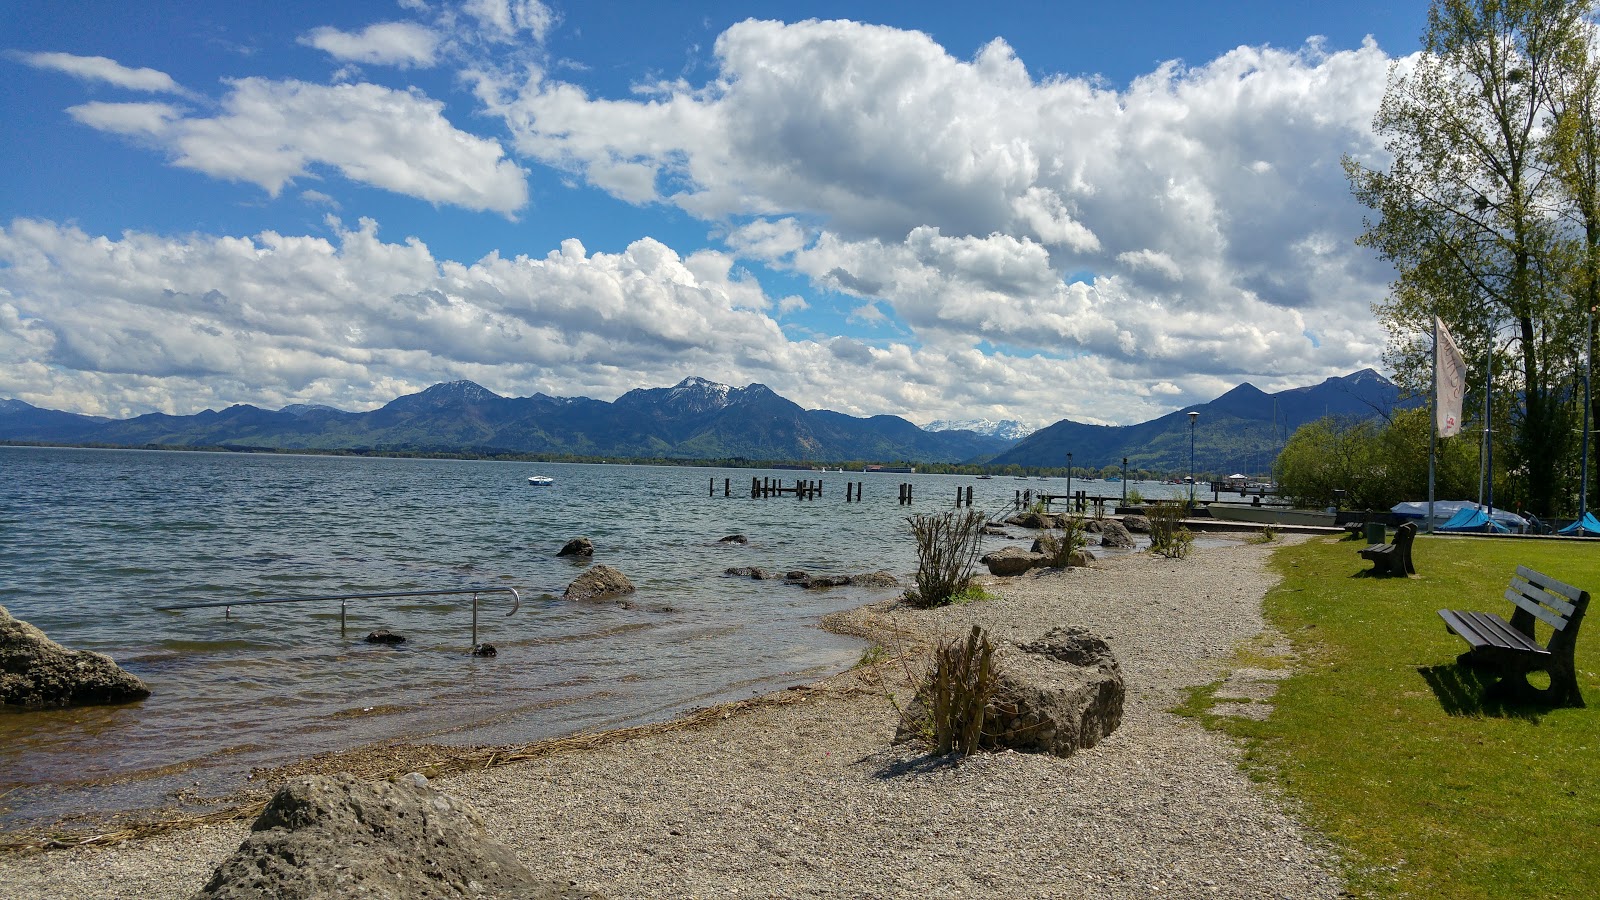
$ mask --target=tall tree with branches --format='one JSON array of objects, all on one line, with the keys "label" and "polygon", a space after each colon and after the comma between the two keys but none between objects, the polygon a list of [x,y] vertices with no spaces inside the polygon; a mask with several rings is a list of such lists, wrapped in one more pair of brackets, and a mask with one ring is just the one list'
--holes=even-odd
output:
[{"label": "tall tree with branches", "polygon": [[1389,297],[1375,308],[1391,333],[1390,361],[1402,381],[1415,388],[1427,384],[1427,345],[1417,338],[1430,333],[1434,315],[1443,318],[1475,360],[1496,357],[1496,384],[1485,384],[1481,368],[1473,366],[1479,398],[1501,397],[1495,408],[1512,413],[1514,465],[1524,470],[1528,507],[1542,515],[1551,512],[1559,491],[1558,470],[1571,440],[1565,403],[1573,358],[1568,266],[1571,242],[1561,216],[1568,194],[1550,159],[1550,140],[1575,45],[1584,35],[1586,3],[1569,0],[1434,0],[1422,52],[1413,65],[1396,64],[1374,125],[1391,159],[1384,170],[1347,157],[1344,165],[1356,197],[1373,211],[1359,240],[1395,264],[1398,276]]}]

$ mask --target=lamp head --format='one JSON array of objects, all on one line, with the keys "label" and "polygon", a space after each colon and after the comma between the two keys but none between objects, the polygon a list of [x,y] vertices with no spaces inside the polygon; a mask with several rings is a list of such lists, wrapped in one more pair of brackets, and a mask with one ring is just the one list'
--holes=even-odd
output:
[{"label": "lamp head", "polygon": [[1199,415],[1198,411],[1189,411],[1187,414],[1192,425],[1196,421]]}]

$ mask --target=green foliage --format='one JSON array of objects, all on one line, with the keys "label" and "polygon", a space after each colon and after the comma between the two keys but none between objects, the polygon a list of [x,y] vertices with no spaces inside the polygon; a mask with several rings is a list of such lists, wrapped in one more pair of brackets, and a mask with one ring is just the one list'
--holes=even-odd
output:
[{"label": "green foliage", "polygon": [[[1417,63],[1391,80],[1373,127],[1386,143],[1388,171],[1371,170],[1347,156],[1344,165],[1356,197],[1375,212],[1360,240],[1396,266],[1392,295],[1376,308],[1392,339],[1386,357],[1401,382],[1421,394],[1429,384],[1433,317],[1444,319],[1470,363],[1468,399],[1482,421],[1485,395],[1494,398],[1496,427],[1508,425],[1504,468],[1523,472],[1512,488],[1536,513],[1549,514],[1562,496],[1562,471],[1574,447],[1570,428],[1580,351],[1590,331],[1581,312],[1592,305],[1594,264],[1600,257],[1600,216],[1577,180],[1560,176],[1593,167],[1576,149],[1593,145],[1593,117],[1568,113],[1593,101],[1591,64],[1585,52],[1594,39],[1582,0],[1435,0]],[[1494,382],[1487,385],[1482,361],[1493,356]]]},{"label": "green foliage", "polygon": [[[1281,493],[1300,506],[1321,507],[1335,504],[1336,491],[1344,491],[1342,503],[1347,508],[1385,510],[1400,502],[1427,497],[1428,446],[1431,434],[1428,409],[1397,410],[1387,424],[1369,420],[1354,421],[1325,418],[1302,426],[1289,439],[1275,466],[1274,475]],[[1455,498],[1477,496],[1478,448],[1467,435],[1439,440],[1436,479],[1436,497]]]},{"label": "green foliage", "polygon": [[1249,542],[1263,544],[1272,543],[1276,541],[1279,535],[1276,527],[1270,524],[1262,527],[1260,531],[1253,535]]},{"label": "green foliage", "polygon": [[1284,578],[1263,603],[1268,620],[1296,643],[1297,671],[1281,685],[1268,720],[1213,719],[1247,742],[1249,765],[1287,794],[1312,826],[1340,847],[1352,896],[1482,898],[1589,897],[1600,880],[1600,859],[1586,833],[1600,818],[1600,793],[1593,790],[1595,749],[1600,746],[1600,719],[1593,707],[1600,695],[1600,641],[1589,617],[1576,644],[1576,669],[1589,709],[1549,709],[1502,704],[1487,696],[1483,676],[1454,662],[1466,645],[1443,628],[1435,611],[1441,605],[1507,614],[1511,605],[1500,596],[1518,563],[1587,589],[1600,588],[1600,557],[1587,544],[1418,536],[1413,550],[1421,578],[1386,580],[1348,577],[1361,566],[1348,544],[1329,539],[1285,546],[1273,555],[1273,568]]},{"label": "green foliage", "polygon": [[1150,525],[1151,542],[1150,551],[1167,558],[1180,559],[1187,556],[1192,546],[1193,534],[1180,523],[1187,509],[1187,502],[1157,501],[1148,504],[1146,510]]},{"label": "green foliage", "polygon": [[962,605],[979,602],[994,601],[1000,599],[998,596],[987,591],[981,585],[970,584],[951,598],[952,605]]},{"label": "green foliage", "polygon": [[1132,506],[1140,506],[1145,502],[1141,492],[1136,488],[1129,488],[1127,492],[1127,503]]},{"label": "green foliage", "polygon": [[906,592],[905,599],[914,606],[928,608],[946,605],[969,587],[981,546],[981,531],[989,516],[981,511],[969,509],[964,511],[911,516],[906,519],[916,540],[918,565],[914,587]]},{"label": "green foliage", "polygon": [[1065,568],[1071,564],[1071,558],[1074,551],[1083,550],[1087,545],[1087,533],[1084,517],[1074,515],[1062,518],[1062,529],[1059,533],[1047,531],[1041,534],[1039,538],[1041,551],[1048,557],[1051,566]]}]

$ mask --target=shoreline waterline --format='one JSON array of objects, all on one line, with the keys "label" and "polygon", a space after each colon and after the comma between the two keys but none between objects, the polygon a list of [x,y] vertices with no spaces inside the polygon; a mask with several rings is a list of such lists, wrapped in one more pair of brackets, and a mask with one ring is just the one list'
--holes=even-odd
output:
[{"label": "shoreline waterline", "polygon": [[[982,623],[996,640],[1030,639],[1056,625],[1077,624],[1108,636],[1129,685],[1123,725],[1098,746],[1067,758],[1015,753],[982,754],[944,766],[892,741],[896,715],[888,697],[903,669],[893,661],[853,668],[807,690],[777,693],[724,716],[713,710],[700,723],[440,776],[436,786],[480,811],[494,839],[512,848],[538,873],[619,899],[673,894],[922,897],[933,883],[965,896],[1138,897],[1190,889],[1221,897],[1294,896],[1332,899],[1342,890],[1335,857],[1242,770],[1241,750],[1231,739],[1167,712],[1191,686],[1212,681],[1237,664],[1233,649],[1262,635],[1261,598],[1277,578],[1265,567],[1272,548],[1231,540],[1174,561],[1143,555],[1112,558],[1087,569],[1047,570],[993,582],[998,599],[927,611],[881,602],[842,615],[869,629],[890,628],[897,641],[934,639]],[[0,855],[0,879],[65,900],[103,896],[110,885],[156,897],[191,894],[248,831],[245,821],[33,856]]]}]

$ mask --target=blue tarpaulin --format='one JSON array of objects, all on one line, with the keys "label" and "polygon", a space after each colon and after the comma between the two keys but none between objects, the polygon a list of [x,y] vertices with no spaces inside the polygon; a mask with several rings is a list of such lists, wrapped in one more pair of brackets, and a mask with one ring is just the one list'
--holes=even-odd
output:
[{"label": "blue tarpaulin", "polygon": [[1559,530],[1559,534],[1583,534],[1600,536],[1600,520],[1596,520],[1593,514],[1586,511],[1581,519]]},{"label": "blue tarpaulin", "polygon": [[[1434,503],[1433,514],[1435,528],[1444,527],[1465,511],[1476,511],[1482,514],[1486,509],[1471,501],[1451,501],[1441,500]],[[1497,526],[1496,531],[1522,533],[1527,531],[1529,522],[1522,517],[1501,508],[1493,508],[1492,514]],[[1391,513],[1400,520],[1416,520],[1421,527],[1428,514],[1428,504],[1424,502],[1405,502],[1392,506]]]},{"label": "blue tarpaulin", "polygon": [[1492,522],[1482,510],[1473,508],[1462,508],[1447,521],[1437,527],[1440,531],[1462,530],[1483,531],[1490,530],[1484,526],[1490,526],[1495,532],[1508,533],[1509,529],[1499,522]]}]

